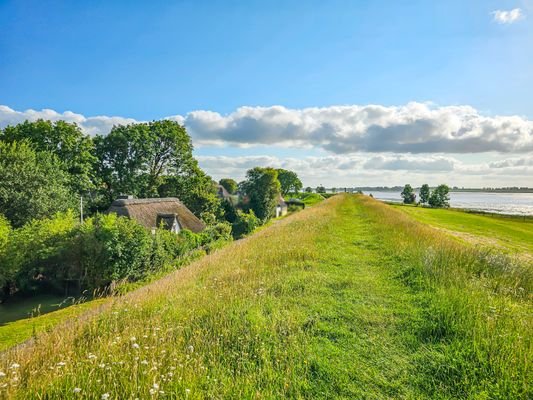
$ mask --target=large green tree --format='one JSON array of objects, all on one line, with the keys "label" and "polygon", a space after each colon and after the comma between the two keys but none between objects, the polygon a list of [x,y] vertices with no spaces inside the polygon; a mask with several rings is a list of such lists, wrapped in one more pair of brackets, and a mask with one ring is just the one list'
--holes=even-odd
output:
[{"label": "large green tree", "polygon": [[4,214],[14,227],[20,227],[30,220],[48,217],[60,211],[65,211],[70,208],[77,208],[77,197],[70,188],[70,177],[64,170],[63,164],[54,155],[47,152],[36,152],[28,142],[20,142],[7,143],[0,141],[0,214]]},{"label": "large green tree", "polygon": [[289,193],[293,192],[297,193],[302,189],[303,185],[298,176],[295,172],[289,170],[281,169],[277,169],[278,175],[278,179],[280,183],[281,191],[282,195],[286,195]]},{"label": "large green tree", "polygon": [[162,120],[145,123],[138,123],[121,126],[115,126],[107,136],[95,137],[96,151],[99,160],[98,174],[104,184],[104,190],[108,203],[121,194],[130,194],[140,197],[177,196],[195,213],[211,212],[219,206],[219,201],[216,196],[216,190],[211,180],[199,167],[192,154],[193,147],[191,140],[184,127],[175,121]]},{"label": "large green tree", "polygon": [[52,153],[62,162],[61,166],[70,176],[70,185],[77,193],[85,193],[93,187],[93,169],[96,158],[94,154],[94,145],[91,137],[83,133],[77,124],[61,121],[54,122],[42,119],[33,122],[27,121],[17,125],[6,127],[0,134],[0,140],[9,143],[27,141],[36,151]]},{"label": "large green tree", "polygon": [[248,202],[249,208],[253,210],[256,216],[260,219],[264,221],[271,217],[274,213],[277,202],[280,195],[280,183],[278,179],[278,174],[277,169],[256,167],[247,171],[246,180],[240,184],[240,188],[247,198]]}]

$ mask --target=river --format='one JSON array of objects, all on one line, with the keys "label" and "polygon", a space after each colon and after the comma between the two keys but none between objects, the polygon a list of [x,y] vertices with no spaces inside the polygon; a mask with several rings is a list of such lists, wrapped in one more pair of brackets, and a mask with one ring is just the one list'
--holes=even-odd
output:
[{"label": "river", "polygon": [[[450,192],[450,206],[453,207],[495,213],[519,215],[533,215],[533,193],[505,193],[483,192]],[[374,198],[394,202],[402,202],[400,192],[388,191],[369,191],[364,194],[372,194]]]}]

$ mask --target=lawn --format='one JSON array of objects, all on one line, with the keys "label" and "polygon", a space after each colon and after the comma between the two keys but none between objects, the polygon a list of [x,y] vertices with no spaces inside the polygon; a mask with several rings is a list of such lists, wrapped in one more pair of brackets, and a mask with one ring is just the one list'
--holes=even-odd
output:
[{"label": "lawn", "polygon": [[317,204],[321,202],[326,198],[320,194],[316,193],[312,193],[300,192],[298,193],[292,193],[286,196],[287,199],[292,198],[296,198],[302,200],[306,205],[307,206],[311,206]]},{"label": "lawn", "polygon": [[461,234],[462,233],[468,235],[456,235],[465,239],[472,239],[477,243],[484,242],[489,245],[493,244],[498,247],[507,249],[518,252],[527,252],[533,256],[533,220],[520,217],[489,215],[477,214],[458,210],[440,209],[435,209],[424,207],[418,207],[398,205],[393,206],[406,213],[417,220],[427,224]]},{"label": "lawn", "polygon": [[338,195],[284,219],[243,240],[231,244],[152,284],[113,300],[101,312],[37,336],[35,344],[0,357],[0,371],[7,375],[0,384],[0,397],[28,399],[77,398],[89,399],[156,398],[234,398],[451,399],[531,399],[532,314],[530,265],[511,265],[506,258],[489,258],[389,206],[365,196]]}]

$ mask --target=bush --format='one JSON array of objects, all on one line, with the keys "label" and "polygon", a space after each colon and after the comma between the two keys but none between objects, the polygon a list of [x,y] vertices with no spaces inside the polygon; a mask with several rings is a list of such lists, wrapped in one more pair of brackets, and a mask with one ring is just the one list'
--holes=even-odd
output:
[{"label": "bush", "polygon": [[248,213],[238,210],[237,213],[237,217],[235,221],[232,225],[232,232],[233,238],[238,239],[250,233],[260,225],[261,221],[257,218],[252,209]]},{"label": "bush", "polygon": [[446,184],[441,184],[434,190],[430,194],[428,202],[431,207],[449,207],[449,199],[450,201],[449,192],[449,188]]},{"label": "bush", "polygon": [[212,250],[216,248],[220,247],[220,245],[232,239],[232,225],[228,223],[222,222],[207,227],[201,234],[202,238],[202,245],[208,254]]},{"label": "bush", "polygon": [[152,270],[152,248],[153,242],[151,233],[137,222],[124,217],[119,217],[115,214],[98,214],[79,227],[77,237],[78,245],[81,250],[79,277],[83,287],[96,288],[108,285],[112,282],[124,279],[129,280],[135,280],[143,278],[146,274]]},{"label": "bush", "polygon": [[74,229],[77,224],[73,212],[57,213],[54,217],[40,220],[35,220],[12,232],[3,259],[3,263],[8,272],[9,279],[18,289],[26,291],[44,289],[61,290],[63,279],[67,276],[69,267],[68,257],[66,257],[66,251],[71,248]]}]

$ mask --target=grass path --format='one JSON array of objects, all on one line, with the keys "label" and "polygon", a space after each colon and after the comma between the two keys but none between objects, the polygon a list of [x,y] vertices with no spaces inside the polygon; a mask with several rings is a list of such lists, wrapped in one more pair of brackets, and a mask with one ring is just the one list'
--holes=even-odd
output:
[{"label": "grass path", "polygon": [[[423,264],[442,272],[443,264],[434,264],[419,256],[412,241],[402,241],[414,235],[417,244],[435,238],[435,233],[387,206],[360,196],[340,195],[286,218],[242,241],[238,241],[158,281],[118,299],[98,316],[39,336],[34,346],[5,355],[0,361],[5,387],[0,379],[0,398],[42,399],[67,398],[99,399],[107,393],[110,399],[145,398],[225,398],[229,399],[320,398],[364,399],[527,398],[527,358],[532,354],[527,342],[529,304],[486,292],[486,279],[483,286],[472,280],[439,282],[417,268]],[[477,310],[502,306],[497,323],[489,321]],[[462,276],[455,272],[450,279]]]}]

